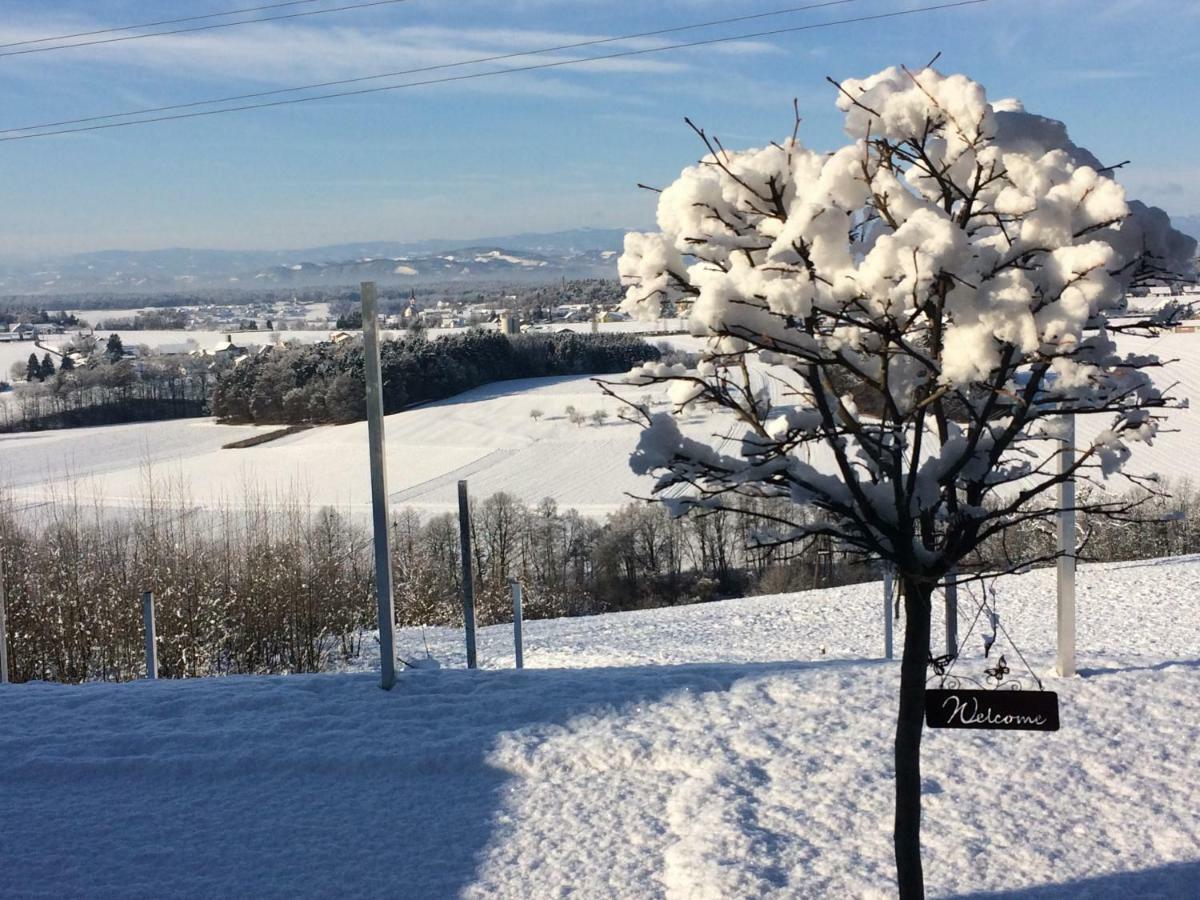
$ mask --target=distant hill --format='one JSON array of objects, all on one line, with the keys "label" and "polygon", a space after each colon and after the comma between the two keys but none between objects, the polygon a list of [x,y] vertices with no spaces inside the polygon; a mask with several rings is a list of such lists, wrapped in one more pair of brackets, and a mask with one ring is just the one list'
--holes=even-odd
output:
[{"label": "distant hill", "polygon": [[180,248],[146,251],[113,250],[20,262],[0,263],[0,293],[47,295],[86,292],[140,292],[272,286],[347,286],[363,280],[409,284],[480,280],[533,281],[587,277],[616,277],[615,260],[623,245],[625,229],[576,229],[549,233],[529,233],[463,241],[436,239],[406,242],[374,241],[283,251],[203,250]]},{"label": "distant hill", "polygon": [[461,248],[434,254],[366,255],[355,259],[318,263],[308,262],[265,267],[251,274],[239,276],[238,281],[246,286],[287,285],[303,286],[356,284],[365,279],[383,284],[403,283],[422,284],[443,281],[481,280],[514,282],[587,277],[616,277],[616,250],[571,250],[560,253],[548,252],[537,253],[497,246]]},{"label": "distant hill", "polygon": [[[368,279],[384,284],[428,285],[449,282],[532,282],[591,277],[616,277],[616,259],[622,248],[626,229],[584,229],[544,233],[526,233],[471,240],[368,241],[281,251],[173,249],[146,251],[111,250],[54,258],[0,264],[0,294],[32,294],[53,295],[78,293],[139,294],[208,289],[347,287]],[[1172,217],[1174,226],[1200,240],[1200,215]]]},{"label": "distant hill", "polygon": [[1200,214],[1194,215],[1172,217],[1172,224],[1179,230],[1200,241]]}]

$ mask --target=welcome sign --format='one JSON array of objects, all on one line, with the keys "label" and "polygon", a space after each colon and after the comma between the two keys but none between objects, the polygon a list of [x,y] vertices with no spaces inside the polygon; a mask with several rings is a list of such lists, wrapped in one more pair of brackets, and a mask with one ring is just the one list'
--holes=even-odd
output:
[{"label": "welcome sign", "polygon": [[926,725],[931,728],[961,728],[1007,730],[1055,731],[1059,730],[1058,698],[1055,692],[1039,691],[926,689]]}]

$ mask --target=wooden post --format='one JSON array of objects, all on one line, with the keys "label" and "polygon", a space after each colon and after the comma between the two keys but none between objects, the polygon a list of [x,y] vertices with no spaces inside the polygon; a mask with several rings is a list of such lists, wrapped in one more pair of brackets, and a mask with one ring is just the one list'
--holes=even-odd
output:
[{"label": "wooden post", "polygon": [[369,448],[372,500],[375,575],[380,649],[381,687],[389,691],[395,684],[394,600],[391,572],[391,525],[388,506],[381,365],[380,359],[376,284],[364,281],[361,285],[362,320],[363,325]]},{"label": "wooden post", "polygon": [[7,646],[6,607],[5,563],[3,551],[0,551],[0,684],[9,684],[9,672]]},{"label": "wooden post", "polygon": [[884,609],[884,640],[885,658],[891,661],[894,657],[893,636],[894,580],[891,565],[885,567],[883,585]]},{"label": "wooden post", "polygon": [[142,593],[144,628],[145,654],[147,678],[154,681],[158,678],[158,665],[154,602],[153,593],[147,591]]},{"label": "wooden post", "polygon": [[467,662],[468,669],[475,669],[477,664],[475,610],[472,563],[469,501],[467,480],[458,481],[459,524],[460,528],[460,548],[462,568],[462,594]]},{"label": "wooden post", "polygon": [[[1075,481],[1071,478],[1059,483],[1058,489],[1059,513],[1057,535],[1057,647],[1056,672],[1063,677],[1076,675],[1076,616],[1075,593],[1076,559],[1075,513]],[[1066,414],[1059,456],[1058,471],[1061,476],[1074,466],[1075,421],[1073,414]]]},{"label": "wooden post", "polygon": [[523,669],[523,642],[522,629],[523,625],[522,606],[522,588],[519,582],[514,579],[510,581],[512,593],[514,620],[514,640],[515,664],[517,669]]}]

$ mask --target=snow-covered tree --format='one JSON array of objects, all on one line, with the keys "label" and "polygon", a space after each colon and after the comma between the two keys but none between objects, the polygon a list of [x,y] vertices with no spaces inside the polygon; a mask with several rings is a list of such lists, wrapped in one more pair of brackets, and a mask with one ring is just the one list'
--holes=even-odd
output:
[{"label": "snow-covered tree", "polygon": [[[919,843],[921,743],[933,589],[973,551],[1015,526],[1056,515],[1055,488],[1066,479],[1105,479],[1120,473],[1133,445],[1153,441],[1164,409],[1176,404],[1151,379],[1155,356],[1120,351],[1113,337],[1120,330],[1150,335],[1174,313],[1137,323],[1110,319],[1139,280],[1190,265],[1196,243],[1173,230],[1165,213],[1127,199],[1111,168],[1071,142],[1062,123],[1028,114],[1014,101],[990,103],[981,85],[961,75],[891,68],[867,78],[834,83],[850,142],[830,154],[806,149],[797,138],[800,122],[784,142],[734,153],[697,128],[708,154],[660,193],[657,233],[628,234],[619,272],[628,288],[622,310],[653,321],[665,305],[689,302],[691,333],[708,338],[697,366],[651,364],[634,369],[621,383],[641,393],[648,385],[668,384],[673,412],[655,414],[631,401],[645,428],[631,464],[637,472],[657,474],[655,493],[675,510],[734,508],[739,496],[781,499],[755,539],[762,545],[822,539],[889,563],[901,576],[906,623],[897,731],[895,848],[901,896],[924,895]],[[685,435],[676,420],[708,409],[732,422],[721,443]],[[1128,514],[1129,493],[1083,492],[1079,510],[1093,516]],[[1071,465],[1058,466],[1062,412],[1080,417],[1083,440]],[[1083,417],[1104,422],[1088,430]]]},{"label": "snow-covered tree", "polygon": [[105,355],[111,363],[116,363],[122,360],[124,356],[124,346],[119,334],[113,333],[108,338],[106,344]]}]

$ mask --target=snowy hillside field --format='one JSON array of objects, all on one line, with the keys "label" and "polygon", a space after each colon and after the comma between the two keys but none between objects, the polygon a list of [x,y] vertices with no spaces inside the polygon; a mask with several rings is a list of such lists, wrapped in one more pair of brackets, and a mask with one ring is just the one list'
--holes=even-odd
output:
[{"label": "snowy hillside field", "polygon": [[[466,477],[476,498],[504,491],[532,504],[551,496],[562,509],[574,508],[585,514],[604,515],[631,501],[628,494],[647,495],[654,481],[631,473],[628,460],[638,442],[639,427],[616,418],[623,405],[603,395],[587,376],[498,382],[434,404],[387,417],[390,502],[429,514],[456,510],[455,482]],[[310,506],[330,505],[366,517],[370,502],[366,423],[321,427],[247,449],[221,450],[222,445],[271,429],[217,425],[207,420],[191,419],[49,432],[0,435],[0,485],[9,487],[20,505],[37,506],[76,487],[115,508],[140,504],[146,494],[147,474],[185,484],[192,502],[202,507],[242,503],[250,492],[289,498],[299,492]],[[1200,413],[1191,409],[1171,413],[1166,430],[1151,446],[1136,446],[1130,472],[1155,472],[1170,478],[1190,477],[1200,445]],[[1181,397],[1200,398],[1200,333],[1167,333],[1154,342],[1122,337],[1122,347],[1172,360],[1155,379]],[[699,413],[683,419],[684,433],[701,438],[730,433],[733,419]],[[587,417],[601,408],[610,414],[604,424],[571,425],[564,410],[571,405]],[[1109,423],[1094,417],[1078,426],[1081,443]],[[664,389],[627,391],[630,398],[652,393],[666,410]],[[693,351],[699,339],[676,335],[669,343]],[[535,409],[545,414],[539,421],[529,416]],[[779,396],[778,382],[765,382]]]},{"label": "snowy hillside field", "polygon": [[[882,615],[879,585],[861,586],[582,619],[527,623],[525,672],[512,671],[509,629],[487,629],[480,637],[484,671],[464,672],[456,632],[404,630],[399,645],[410,660],[429,648],[448,668],[405,671],[393,692],[382,692],[370,673],[73,686],[34,684],[0,687],[0,897],[337,896],[429,898],[633,898],[884,897],[893,894],[890,757],[899,664],[880,661]],[[1200,878],[1200,658],[1200,557],[1082,567],[1079,588],[1080,678],[1046,680],[1060,695],[1062,730],[1056,733],[930,731],[924,749],[926,874],[931,896],[972,898],[1193,897]],[[1053,654],[1053,572],[1042,571],[998,582],[999,613],[1035,669],[1045,673]],[[958,665],[976,673],[984,666],[976,631]],[[961,634],[968,628],[972,600],[963,594]]]}]

